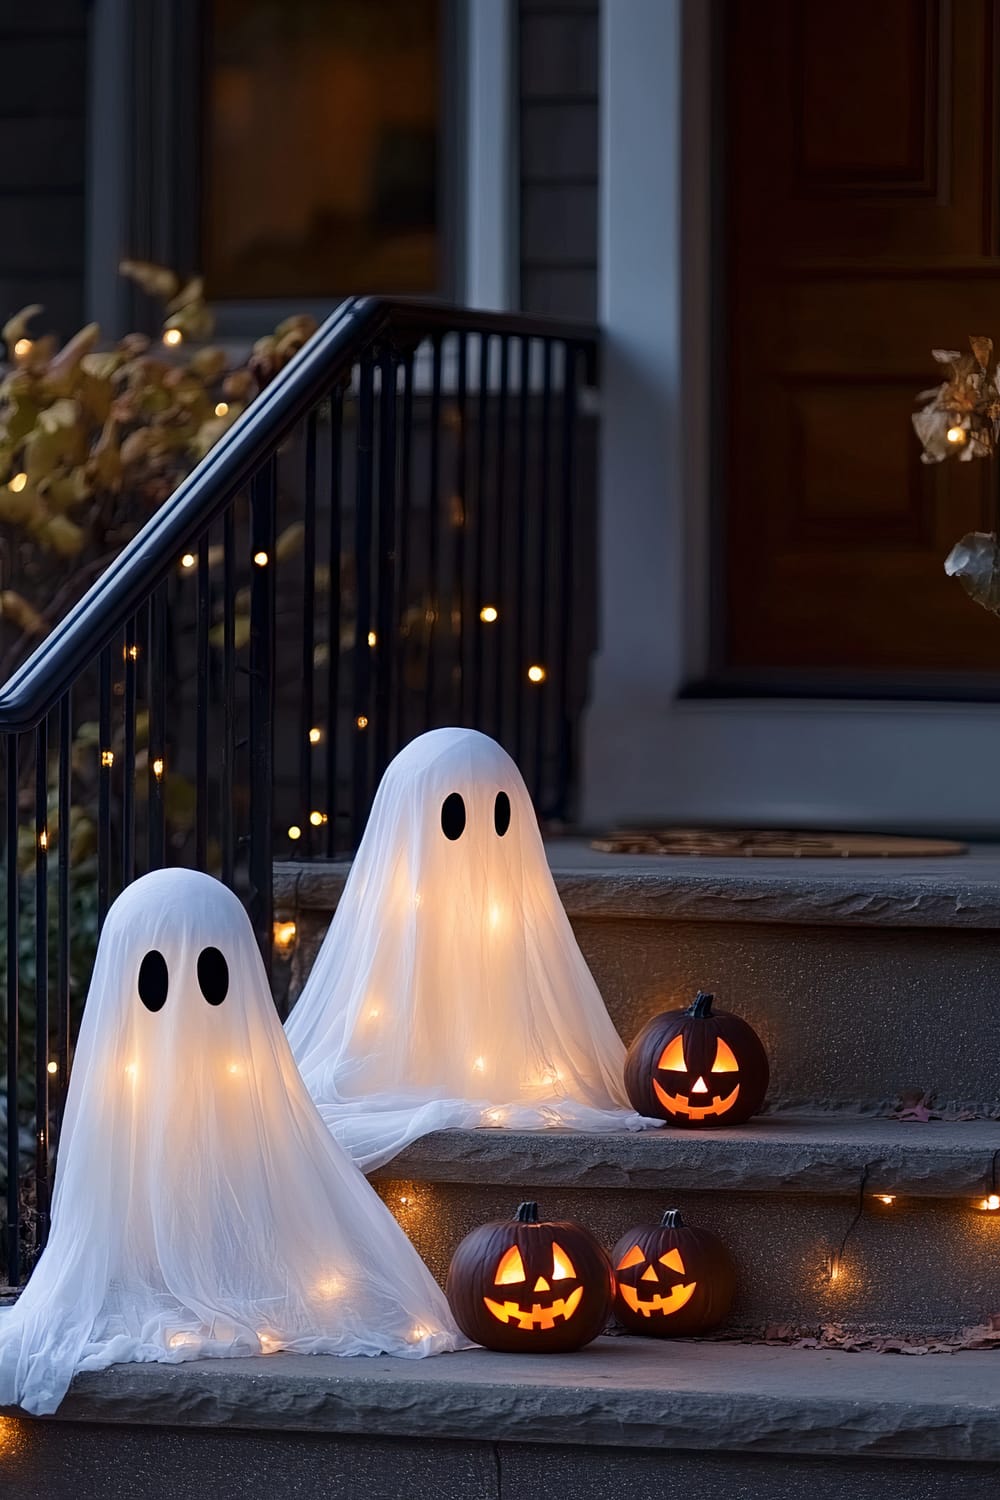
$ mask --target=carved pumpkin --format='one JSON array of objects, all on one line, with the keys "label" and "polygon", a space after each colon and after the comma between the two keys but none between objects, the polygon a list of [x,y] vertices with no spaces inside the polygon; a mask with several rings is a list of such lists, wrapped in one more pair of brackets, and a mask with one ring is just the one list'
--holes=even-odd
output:
[{"label": "carved pumpkin", "polygon": [[457,1247],[448,1272],[446,1292],[456,1322],[468,1337],[490,1349],[512,1352],[564,1352],[582,1347],[600,1334],[610,1317],[614,1283],[607,1255],[587,1229],[573,1222],[539,1222],[537,1203],[522,1203],[512,1221],[493,1221],[473,1229]]},{"label": "carved pumpkin", "polygon": [[709,1330],[722,1322],[730,1310],[735,1292],[735,1267],[723,1243],[710,1231],[686,1226],[677,1210],[668,1210],[658,1226],[639,1226],[622,1235],[611,1255],[616,1278],[615,1314],[628,1329],[652,1336],[683,1336]]},{"label": "carved pumpkin", "polygon": [[760,1109],[768,1087],[769,1067],[763,1044],[748,1023],[730,1013],[712,1011],[713,995],[700,992],[689,1008],[660,1014],[646,1024],[631,1045],[626,1062],[625,1083],[632,1105],[643,1115],[661,1118],[675,1125],[703,1127],[742,1124]]}]

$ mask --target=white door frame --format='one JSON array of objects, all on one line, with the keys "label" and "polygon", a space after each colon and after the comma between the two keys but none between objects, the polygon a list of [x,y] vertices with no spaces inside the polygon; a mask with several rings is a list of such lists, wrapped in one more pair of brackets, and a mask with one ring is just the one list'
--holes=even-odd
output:
[{"label": "white door frame", "polygon": [[685,700],[677,695],[707,665],[709,512],[710,395],[708,361],[710,318],[709,7],[701,0],[605,0],[602,6],[600,311],[603,328],[600,562],[600,646],[584,737],[582,819],[594,825],[633,818],[987,833],[1000,829],[1000,705],[893,701],[758,699]]}]

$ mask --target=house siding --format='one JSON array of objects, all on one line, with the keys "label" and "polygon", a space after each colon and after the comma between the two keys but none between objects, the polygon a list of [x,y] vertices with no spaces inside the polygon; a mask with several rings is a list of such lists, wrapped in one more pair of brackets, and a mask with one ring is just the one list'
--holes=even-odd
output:
[{"label": "house siding", "polygon": [[598,98],[599,0],[519,0],[519,119],[520,305],[526,312],[581,319],[597,317]]},{"label": "house siding", "polygon": [[39,302],[45,306],[44,325],[66,337],[82,322],[85,232],[87,0],[45,0],[44,4],[27,5],[23,0],[0,0],[0,63],[5,81],[0,106],[0,323],[26,303]]}]

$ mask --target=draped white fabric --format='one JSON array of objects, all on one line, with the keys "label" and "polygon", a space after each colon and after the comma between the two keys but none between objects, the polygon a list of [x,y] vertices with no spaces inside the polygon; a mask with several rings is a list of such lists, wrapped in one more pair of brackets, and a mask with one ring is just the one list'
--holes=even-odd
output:
[{"label": "draped white fabric", "polygon": [[207,875],[163,870],[136,881],[114,902],[102,935],[73,1067],[59,1156],[50,1241],[17,1304],[0,1315],[0,1405],[19,1403],[33,1414],[55,1411],[74,1373],[125,1361],[168,1361],[288,1350],[346,1355],[386,1353],[417,1357],[462,1346],[443,1295],[388,1210],[323,1126],[302,1084],[274,1009],[250,923],[237,897]]},{"label": "draped white fabric", "polygon": [[532,804],[516,765],[497,743],[477,732],[453,728],[432,731],[411,742],[392,762],[379,787],[366,831],[329,931],[286,1027],[294,1054],[324,1120],[362,1168],[374,1168],[423,1133],[447,1127],[570,1128],[605,1131],[650,1125],[629,1108],[623,1084],[624,1049],[572,933],[549,871]]}]

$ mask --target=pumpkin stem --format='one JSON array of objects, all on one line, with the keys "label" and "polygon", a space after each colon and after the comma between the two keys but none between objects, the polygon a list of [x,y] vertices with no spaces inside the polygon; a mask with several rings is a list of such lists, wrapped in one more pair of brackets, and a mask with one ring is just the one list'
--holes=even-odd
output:
[{"label": "pumpkin stem", "polygon": [[514,1216],[515,1222],[533,1224],[539,1222],[539,1215],[537,1202],[526,1201],[520,1204]]},{"label": "pumpkin stem", "polygon": [[681,1229],[685,1227],[680,1211],[676,1209],[670,1209],[665,1212],[661,1220],[661,1227],[676,1229]]},{"label": "pumpkin stem", "polygon": [[699,991],[686,1013],[695,1018],[702,1019],[710,1017],[712,1013],[712,1004],[715,998],[713,993]]}]

